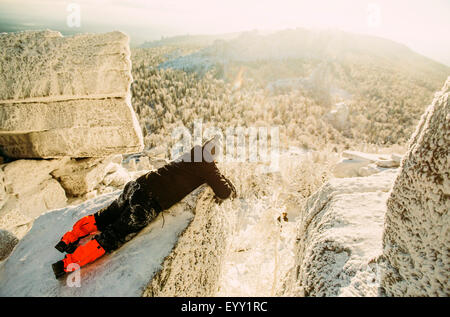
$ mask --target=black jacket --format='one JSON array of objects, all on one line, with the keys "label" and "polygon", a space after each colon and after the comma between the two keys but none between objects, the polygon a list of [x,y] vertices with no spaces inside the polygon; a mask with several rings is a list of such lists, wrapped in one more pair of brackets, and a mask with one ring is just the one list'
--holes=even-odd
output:
[{"label": "black jacket", "polygon": [[[167,209],[182,200],[185,196],[204,183],[208,184],[213,190],[216,196],[221,199],[225,199],[232,195],[236,196],[236,191],[232,183],[222,175],[208,153],[203,153],[203,148],[200,146],[195,146],[190,152],[183,155],[174,161],[162,167],[155,171],[150,172],[140,177],[136,180],[140,185],[150,191],[162,210]],[[198,155],[199,153],[207,155]]]}]

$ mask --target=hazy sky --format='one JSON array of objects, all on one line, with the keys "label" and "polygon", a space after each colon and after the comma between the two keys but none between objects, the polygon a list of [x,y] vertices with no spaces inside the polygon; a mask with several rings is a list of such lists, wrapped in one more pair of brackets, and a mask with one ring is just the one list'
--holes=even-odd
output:
[{"label": "hazy sky", "polygon": [[[9,31],[27,28],[51,28],[67,32],[102,31],[117,29],[122,30],[130,34],[134,43],[180,34],[197,34],[222,33],[256,29],[272,30],[297,27],[320,28],[337,28],[348,31],[382,36],[405,44],[414,50],[450,66],[450,0],[219,0],[80,0],[76,1],[58,0],[0,0],[0,31]],[[81,28],[69,28],[66,23],[69,14],[68,7],[70,3],[78,3],[80,10]]]}]

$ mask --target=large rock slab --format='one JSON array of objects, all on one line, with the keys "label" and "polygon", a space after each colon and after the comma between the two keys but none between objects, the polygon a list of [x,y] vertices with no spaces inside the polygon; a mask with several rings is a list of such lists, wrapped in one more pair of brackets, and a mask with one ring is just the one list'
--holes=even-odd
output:
[{"label": "large rock slab", "polygon": [[141,151],[143,147],[137,136],[141,134],[140,130],[136,130],[133,126],[113,127],[91,127],[87,128],[79,127],[60,129],[48,130],[36,132],[9,134],[0,134],[3,152],[10,157],[23,158],[57,158],[66,156],[75,157],[104,157],[112,154],[125,153],[132,153]]},{"label": "large rock slab", "polygon": [[450,218],[448,213],[450,208],[450,76],[442,90],[437,94],[431,105],[427,109],[409,143],[408,150],[402,161],[401,170],[396,180],[387,203],[386,223],[383,240],[383,251],[386,262],[386,268],[382,275],[382,286],[386,294],[390,296],[450,296],[449,274],[450,270]]},{"label": "large rock slab", "polygon": [[7,156],[18,158],[54,158],[66,156],[77,157],[103,157],[111,154],[140,152],[143,148],[143,137],[135,114],[131,106],[130,85],[132,80],[130,54],[128,37],[120,32],[93,35],[87,34],[64,38],[59,32],[49,31],[32,31],[0,35],[0,67],[2,71],[0,75],[0,142],[2,150]]},{"label": "large rock slab", "polygon": [[114,32],[103,34],[84,34],[71,37],[63,37],[59,32],[47,30],[45,31],[31,31],[0,34],[0,70],[0,99],[3,103],[7,101],[28,100],[43,100],[47,101],[83,98],[106,97],[126,97],[132,79],[130,71],[131,67],[128,36],[120,32]]},{"label": "large rock slab", "polygon": [[285,279],[284,293],[278,295],[299,296],[377,296],[379,292],[379,276],[382,251],[382,237],[387,198],[397,171],[392,169],[367,177],[341,178],[332,179],[308,199],[307,204],[299,218],[295,264],[290,276]]},{"label": "large rock slab", "polygon": [[143,294],[144,297],[200,296],[205,297],[216,296],[219,288],[219,279],[228,242],[231,233],[232,221],[227,220],[223,210],[215,206],[212,189],[208,188],[200,194],[194,208],[195,216],[191,223],[180,236],[172,252],[165,259],[161,268],[148,284]]},{"label": "large rock slab", "polygon": [[129,106],[125,100],[121,98],[107,98],[105,99],[82,99],[50,102],[8,103],[1,105],[2,109],[0,120],[0,125],[5,133],[8,131],[36,131],[71,128],[75,127],[82,128],[109,126],[115,126],[120,127],[133,120],[132,113],[128,111]]}]

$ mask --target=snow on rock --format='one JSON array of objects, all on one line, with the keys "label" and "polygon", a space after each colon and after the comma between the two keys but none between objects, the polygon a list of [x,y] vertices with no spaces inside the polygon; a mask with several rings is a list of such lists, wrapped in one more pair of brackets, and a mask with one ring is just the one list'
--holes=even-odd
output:
[{"label": "snow on rock", "polygon": [[382,286],[387,296],[450,296],[449,274],[450,268],[450,257],[449,253],[450,239],[449,231],[450,219],[448,213],[450,207],[450,76],[443,89],[435,98],[422,117],[415,132],[410,140],[407,153],[403,159],[401,170],[395,182],[390,196],[387,202],[386,222],[383,240],[383,253],[386,260],[386,267],[382,275]]},{"label": "snow on rock", "polygon": [[213,200],[213,191],[208,187],[198,198],[195,208],[195,217],[189,227],[181,234],[175,247],[170,255],[165,259],[161,269],[146,287],[143,296],[147,297],[162,296],[216,296],[219,286],[219,279],[231,229],[232,219],[227,219],[226,210],[216,206]]},{"label": "snow on rock", "polygon": [[399,166],[399,162],[398,155],[390,158],[388,155],[380,154],[365,153],[356,151],[351,151],[347,150],[342,152],[342,159],[336,164],[335,164],[332,170],[333,175],[340,178],[349,177],[368,176],[383,171],[387,168],[395,168]]},{"label": "snow on rock", "polygon": [[[26,236],[19,242],[12,253],[0,266],[0,296],[140,296],[148,284],[162,267],[164,272],[157,275],[157,283],[150,283],[164,290],[173,291],[172,285],[181,283],[175,279],[180,277],[182,272],[186,280],[193,281],[192,285],[185,285],[188,288],[200,290],[207,287],[209,275],[214,277],[218,268],[212,268],[208,265],[215,263],[214,259],[220,252],[206,245],[199,245],[195,235],[205,235],[204,243],[215,240],[205,238],[215,233],[209,217],[201,218],[209,214],[203,208],[209,208],[211,193],[202,198],[201,207],[197,206],[195,211],[198,215],[195,226],[188,227],[194,216],[193,210],[202,187],[173,207],[161,214],[135,237],[117,250],[72,273],[64,280],[56,280],[50,265],[64,257],[54,247],[64,233],[69,230],[76,221],[86,215],[91,214],[110,203],[119,195],[120,191],[100,196],[76,206],[55,210],[40,216]],[[197,252],[205,247],[204,258],[198,258],[198,267],[194,262]],[[167,280],[161,281],[160,277],[167,274],[170,264],[169,257],[174,262]],[[177,267],[178,261],[189,266]],[[175,292],[182,291],[183,287],[177,287]],[[217,240],[214,245],[220,246],[221,241]],[[211,223],[211,227],[201,227]],[[177,238],[183,233],[182,240]],[[201,261],[205,261],[204,266],[200,265]],[[81,282],[78,288],[76,281]],[[190,257],[186,261],[181,258]],[[187,250],[192,250],[192,255]]]},{"label": "snow on rock", "polygon": [[12,251],[15,246],[18,242],[19,240],[11,233],[5,230],[1,229],[0,230],[0,261],[1,261],[8,257],[8,256]]},{"label": "snow on rock", "polygon": [[113,168],[114,166],[109,164],[112,162],[112,157],[108,157],[101,159],[95,158],[77,159],[73,159],[59,168],[52,172],[52,176],[59,180],[59,181],[69,195],[75,196],[79,196],[91,191],[104,179],[108,172],[108,168]]},{"label": "snow on rock", "polygon": [[380,159],[387,159],[388,155],[382,155],[370,153],[367,153],[356,151],[347,150],[342,152],[342,157],[349,159],[362,160],[368,161],[372,163],[375,162]]},{"label": "snow on rock", "polygon": [[404,156],[394,153],[392,154],[391,155],[391,160],[395,161],[398,165],[399,167],[400,165],[400,163],[403,157]]},{"label": "snow on rock", "polygon": [[19,160],[6,164],[0,165],[0,176],[3,175],[3,184],[4,192],[2,201],[0,204],[0,228],[5,229],[11,232],[19,238],[23,237],[31,225],[33,220],[42,213],[49,210],[65,206],[67,201],[66,194],[63,188],[50,174],[51,171],[66,162],[66,159],[58,160]]},{"label": "snow on rock", "polygon": [[[0,119],[0,139],[5,154],[11,157],[20,158],[53,158],[66,156],[75,157],[102,157],[117,153],[132,153],[141,151],[143,147],[142,134],[136,118],[131,106],[124,101],[117,101],[113,102],[107,101],[84,100],[78,101],[57,102],[59,111],[48,110],[39,105],[34,108],[39,110],[32,112],[23,111],[22,114],[28,116],[33,121],[51,120],[52,124],[46,127],[44,123],[39,123],[40,130],[33,130],[35,126],[21,127],[3,127],[13,115],[11,109],[23,104],[0,104],[0,112],[4,113],[5,121]],[[85,117],[79,124],[69,120],[63,120],[64,117],[71,118],[75,108],[79,109],[86,108]],[[105,103],[104,112],[100,112],[99,103]],[[74,108],[69,107],[64,103],[75,103]],[[80,103],[88,103],[88,107],[81,107]],[[96,125],[91,125],[92,121],[96,121]],[[108,120],[114,116],[114,121]],[[109,115],[105,112],[109,110]],[[33,116],[28,115],[33,112]],[[96,119],[91,120],[87,117]]]},{"label": "snow on rock", "polygon": [[397,170],[392,169],[367,177],[343,178],[332,179],[308,199],[306,207],[300,216],[298,228],[296,263],[293,270],[285,283],[288,287],[285,294],[296,296],[377,296],[379,287],[379,258],[382,253],[382,236],[386,203]]},{"label": "snow on rock", "polygon": [[128,37],[119,31],[103,34],[86,34],[69,37],[64,37],[58,32],[47,30],[0,34],[0,67],[3,71],[0,75],[0,142],[5,155],[15,158],[51,158],[67,156],[74,157],[102,157],[116,153],[133,153],[143,150],[143,137],[135,114],[131,106],[130,84],[132,80],[130,54]]},{"label": "snow on rock", "polygon": [[130,71],[131,67],[128,36],[120,32],[114,32],[103,34],[83,34],[70,37],[64,37],[57,31],[45,30],[47,31],[30,31],[0,34],[0,45],[2,49],[0,53],[0,67],[2,71],[0,83],[0,100],[28,100],[34,98],[44,98],[48,100],[74,99],[78,97],[94,97],[98,95],[112,97],[125,97],[129,91],[129,85],[132,79]]},{"label": "snow on rock", "polygon": [[124,186],[127,182],[131,180],[130,174],[128,172],[124,167],[120,166],[119,166],[116,171],[113,172],[106,176],[103,180],[103,184],[106,186],[112,186],[117,187]]},{"label": "snow on rock", "polygon": [[359,176],[363,176],[363,177],[372,175],[380,172],[384,170],[384,169],[379,167],[375,164],[369,164],[369,165],[359,168],[358,173]]},{"label": "snow on rock", "polygon": [[[366,160],[352,159],[345,159],[343,158],[337,163],[333,166],[332,171],[332,172],[335,177],[342,178],[349,177],[366,176],[364,175],[360,175],[359,172],[363,167],[367,167],[370,163],[371,162]],[[363,174],[365,174],[364,171]]]},{"label": "snow on rock", "polygon": [[38,184],[46,180],[51,178],[50,173],[57,168],[67,162],[67,159],[57,159],[53,160],[17,160],[0,166],[0,168],[4,173],[4,179],[7,192],[21,194],[27,192]]}]

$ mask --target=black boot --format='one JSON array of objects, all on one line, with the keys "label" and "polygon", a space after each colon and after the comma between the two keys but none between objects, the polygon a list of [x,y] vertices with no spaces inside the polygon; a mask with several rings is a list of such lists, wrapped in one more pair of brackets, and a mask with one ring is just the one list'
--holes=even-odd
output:
[{"label": "black boot", "polygon": [[64,262],[61,260],[57,262],[53,264],[52,263],[52,268],[55,275],[55,278],[58,279],[66,274],[66,272],[64,270]]},{"label": "black boot", "polygon": [[63,241],[60,241],[55,247],[59,252],[63,253],[65,252],[70,254],[74,252],[78,246],[79,240],[75,241],[75,242],[67,244]]}]

